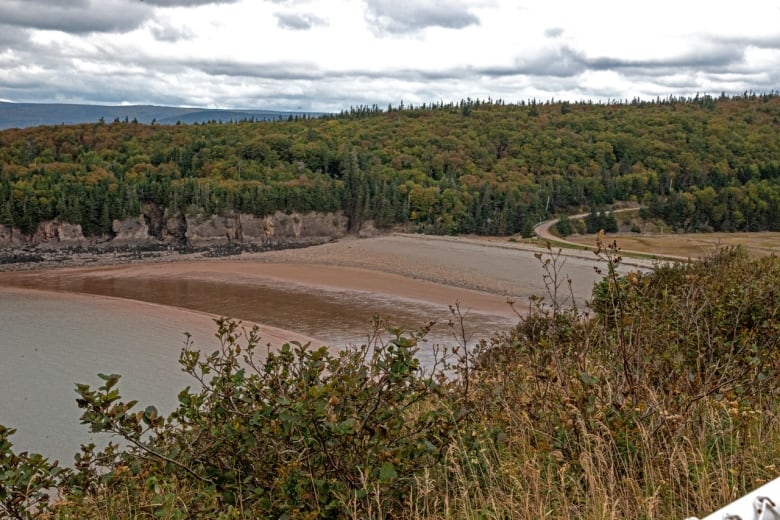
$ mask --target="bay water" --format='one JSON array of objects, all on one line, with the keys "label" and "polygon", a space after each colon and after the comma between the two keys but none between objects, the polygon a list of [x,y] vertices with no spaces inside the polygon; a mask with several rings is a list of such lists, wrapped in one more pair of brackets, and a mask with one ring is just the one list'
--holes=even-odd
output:
[{"label": "bay water", "polygon": [[[0,423],[18,430],[11,439],[16,449],[34,451],[69,464],[82,443],[96,441],[105,445],[105,435],[95,437],[79,422],[80,411],[76,405],[75,383],[103,384],[96,374],[121,373],[120,387],[123,398],[139,400],[139,405],[155,404],[164,414],[174,409],[179,390],[197,383],[180,369],[178,358],[188,331],[196,347],[207,353],[217,349],[216,325],[207,313],[253,321],[305,334],[334,347],[366,343],[374,313],[383,316],[392,324],[414,330],[431,320],[438,320],[421,351],[422,362],[432,359],[431,345],[454,344],[453,333],[447,325],[446,308],[352,292],[316,291],[273,285],[248,288],[203,281],[159,280],[148,282],[92,279],[63,281],[60,285],[47,282],[47,287],[58,292],[0,286]],[[469,337],[473,341],[509,326],[506,318],[475,314],[467,319]]]}]

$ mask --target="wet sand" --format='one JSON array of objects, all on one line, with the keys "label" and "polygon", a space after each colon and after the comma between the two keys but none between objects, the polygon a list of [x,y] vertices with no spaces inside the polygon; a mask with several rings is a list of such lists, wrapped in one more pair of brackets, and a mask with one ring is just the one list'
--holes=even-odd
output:
[{"label": "wet sand", "polygon": [[308,288],[325,291],[364,293],[441,306],[446,306],[458,302],[475,312],[500,315],[510,315],[505,296],[443,283],[438,283],[380,271],[354,267],[291,262],[279,263],[243,261],[225,259],[214,261],[184,262],[91,268],[40,272],[35,275],[40,284],[45,284],[53,278],[93,278],[119,280],[158,280],[173,279],[245,286],[260,284],[286,285],[293,289],[302,290]]},{"label": "wet sand", "polygon": [[[215,320],[221,316],[200,311],[137,300],[96,294],[86,294],[62,291],[54,291],[41,288],[26,288],[0,285],[0,290],[3,294],[14,298],[43,297],[50,301],[61,302],[67,305],[74,304],[96,303],[113,312],[135,317],[140,327],[145,325],[150,319],[164,316],[167,322],[175,326],[181,332],[181,343],[183,347],[185,333],[190,335],[195,347],[202,346],[215,350],[218,344],[215,334],[217,328]],[[262,324],[246,321],[241,325],[248,330],[257,325],[263,344],[275,349],[287,342],[296,341],[302,343],[319,344],[320,340],[296,332]]]},{"label": "wet sand", "polygon": [[[123,395],[170,410],[176,406],[177,391],[193,382],[178,369],[177,358],[187,330],[192,336],[194,348],[210,352],[216,349],[214,316],[229,315],[260,326],[261,342],[273,348],[289,340],[336,348],[368,339],[372,314],[384,314],[389,324],[414,331],[431,320],[438,321],[424,341],[429,345],[454,344],[453,330],[448,328],[449,306],[458,301],[466,315],[465,333],[468,344],[513,326],[518,319],[505,300],[514,299],[520,312],[526,311],[530,294],[545,296],[544,271],[535,255],[544,250],[499,239],[389,235],[366,239],[349,238],[311,248],[236,255],[215,260],[192,255],[170,255],[165,261],[141,259],[118,265],[116,255],[87,257],[81,267],[72,267],[82,260],[66,258],[71,267],[35,269],[34,263],[16,271],[0,272],[0,348],[4,349],[0,369],[4,398],[0,405],[0,419],[20,429],[14,443],[21,449],[44,452],[67,462],[85,436],[73,403],[73,382],[97,383],[94,373],[121,371]],[[577,301],[588,299],[600,265],[591,254],[565,252],[561,276],[570,276]],[[432,362],[437,350],[422,345],[419,354],[422,363]]]},{"label": "wet sand", "polygon": [[[469,238],[395,234],[363,239],[348,238],[309,248],[243,254],[217,260],[183,256],[169,262],[20,271],[0,273],[0,287],[7,286],[109,295],[192,309],[214,315],[227,314],[223,309],[237,309],[236,317],[263,323],[262,314],[240,316],[235,300],[251,300],[250,288],[261,287],[297,292],[302,313],[340,296],[359,302],[327,311],[318,329],[298,328],[294,319],[266,329],[262,336],[276,341],[293,338],[296,333],[315,338],[315,343],[329,341],[316,332],[322,328],[353,317],[356,308],[380,304],[404,310],[409,314],[424,314],[423,305],[438,312],[437,319],[447,315],[449,306],[458,303],[465,312],[483,316],[482,333],[487,326],[505,327],[516,321],[516,315],[507,303],[508,298],[515,301],[517,310],[525,310],[530,295],[546,296],[541,261],[534,256],[540,249],[520,244]],[[569,277],[575,298],[580,304],[589,298],[593,283],[601,277],[595,270],[601,265],[594,256],[577,252],[561,258],[561,278]],[[305,298],[315,294],[326,295],[309,303],[304,302]],[[564,281],[560,291],[565,297],[569,289]],[[289,313],[296,313],[295,301],[291,301]],[[368,327],[367,318],[361,317],[361,326]],[[361,309],[369,317],[371,309]]]}]

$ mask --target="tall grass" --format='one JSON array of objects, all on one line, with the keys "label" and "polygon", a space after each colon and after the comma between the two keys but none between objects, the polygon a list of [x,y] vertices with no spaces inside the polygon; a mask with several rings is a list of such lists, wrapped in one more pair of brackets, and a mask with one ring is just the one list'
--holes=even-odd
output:
[{"label": "tall grass", "polygon": [[473,440],[453,446],[446,459],[446,470],[436,477],[426,476],[417,488],[422,503],[433,505],[411,515],[418,518],[504,518],[661,519],[703,516],[776,476],[780,446],[779,357],[780,343],[780,262],[775,258],[751,262],[741,250],[726,251],[700,264],[659,268],[655,274],[616,276],[617,250],[604,250],[612,265],[595,297],[596,314],[541,304],[511,333],[477,349],[479,362],[471,376],[474,402],[479,403],[480,417],[461,438]]}]

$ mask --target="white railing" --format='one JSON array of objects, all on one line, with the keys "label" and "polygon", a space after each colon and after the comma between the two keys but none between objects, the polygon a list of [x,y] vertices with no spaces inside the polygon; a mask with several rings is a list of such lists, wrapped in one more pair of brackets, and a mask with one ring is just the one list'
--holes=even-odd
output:
[{"label": "white railing", "polygon": [[[740,498],[721,509],[700,520],[780,520],[780,478],[777,478]],[[699,520],[692,517],[685,520]]]}]

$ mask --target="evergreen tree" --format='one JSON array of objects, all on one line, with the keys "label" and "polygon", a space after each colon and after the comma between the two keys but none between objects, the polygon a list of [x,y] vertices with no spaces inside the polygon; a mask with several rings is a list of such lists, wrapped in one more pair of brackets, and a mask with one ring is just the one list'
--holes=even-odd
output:
[{"label": "evergreen tree", "polygon": [[571,235],[574,231],[572,224],[567,215],[565,215],[560,218],[556,224],[556,229],[561,236],[564,237]]},{"label": "evergreen tree", "polygon": [[9,227],[14,227],[15,223],[13,215],[13,204],[11,199],[4,201],[0,207],[0,224]]}]

